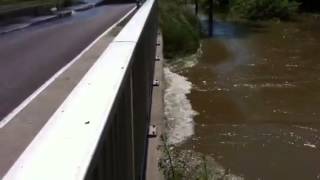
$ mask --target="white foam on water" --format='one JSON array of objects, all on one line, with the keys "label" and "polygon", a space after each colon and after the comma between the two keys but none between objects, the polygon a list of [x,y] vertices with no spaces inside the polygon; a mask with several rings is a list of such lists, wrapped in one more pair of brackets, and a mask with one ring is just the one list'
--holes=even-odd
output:
[{"label": "white foam on water", "polygon": [[233,87],[236,88],[240,87],[244,87],[252,89],[263,88],[293,88],[297,86],[293,84],[288,82],[283,82],[285,83],[271,83],[255,84],[250,84],[246,83],[240,84],[234,84]]},{"label": "white foam on water", "polygon": [[317,146],[308,142],[304,144],[304,146],[312,148],[317,148]]},{"label": "white foam on water", "polygon": [[308,130],[314,132],[318,132],[318,129],[313,128],[304,126],[294,125],[293,127],[299,128],[304,130]]},{"label": "white foam on water", "polygon": [[185,69],[194,67],[199,61],[199,59],[202,55],[203,54],[202,50],[202,46],[200,43],[200,46],[196,53],[189,56],[187,56],[175,59],[175,60],[172,61],[174,62],[170,62],[170,69],[174,70],[174,72],[178,72]]},{"label": "white foam on water", "polygon": [[191,102],[187,98],[187,94],[191,93],[192,83],[187,80],[187,78],[173,72],[168,68],[164,68],[164,73],[167,86],[164,97],[165,107],[165,114],[167,121],[168,127],[167,131],[168,135],[168,144],[178,144],[182,142],[194,134],[194,123],[193,119],[198,113],[192,109]]}]

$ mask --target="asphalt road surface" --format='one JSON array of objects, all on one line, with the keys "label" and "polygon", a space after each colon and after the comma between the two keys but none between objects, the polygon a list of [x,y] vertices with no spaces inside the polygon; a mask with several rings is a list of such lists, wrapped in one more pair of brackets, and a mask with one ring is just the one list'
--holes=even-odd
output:
[{"label": "asphalt road surface", "polygon": [[3,35],[0,35],[0,120],[9,113],[60,69],[74,58],[96,38],[133,8],[135,4],[123,4],[121,5],[109,5],[99,7],[75,14],[71,17],[66,18],[27,28],[23,30]]}]

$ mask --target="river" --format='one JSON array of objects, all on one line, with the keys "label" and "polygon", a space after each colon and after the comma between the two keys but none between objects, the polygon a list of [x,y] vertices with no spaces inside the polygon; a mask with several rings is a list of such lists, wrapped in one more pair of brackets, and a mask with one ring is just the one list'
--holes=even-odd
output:
[{"label": "river", "polygon": [[[166,114],[169,121],[169,141],[179,147],[201,153],[211,157],[228,172],[249,180],[305,180],[320,179],[320,18],[310,15],[305,15],[294,21],[282,22],[275,21],[254,23],[238,23],[219,20],[215,21],[213,29],[213,37],[204,39],[197,55],[169,64],[165,71],[168,87],[166,91]],[[168,100],[172,96],[176,100]]]}]

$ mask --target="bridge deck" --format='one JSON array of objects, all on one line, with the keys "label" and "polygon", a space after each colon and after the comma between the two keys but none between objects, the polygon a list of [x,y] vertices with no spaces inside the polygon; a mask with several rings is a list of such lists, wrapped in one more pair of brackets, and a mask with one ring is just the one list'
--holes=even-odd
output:
[{"label": "bridge deck", "polygon": [[[0,122],[0,155],[1,159],[0,164],[0,177],[2,177],[13,164],[41,129],[56,110],[59,107],[69,94],[95,62],[113,39],[120,29],[120,24],[110,31],[106,31],[102,36],[97,39],[88,50],[84,50],[82,55],[75,59],[66,66],[67,68],[63,73],[56,77],[54,81],[35,97],[25,108],[12,118],[5,119]],[[124,5],[126,11],[121,11],[117,17],[121,17],[131,9],[134,8],[134,5]],[[10,122],[5,122],[10,119]]]}]

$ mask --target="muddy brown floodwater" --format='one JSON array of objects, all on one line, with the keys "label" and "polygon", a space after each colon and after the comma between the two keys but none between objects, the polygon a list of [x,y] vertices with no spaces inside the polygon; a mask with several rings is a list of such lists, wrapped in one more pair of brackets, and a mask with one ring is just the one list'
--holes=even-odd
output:
[{"label": "muddy brown floodwater", "polygon": [[245,179],[278,180],[305,180],[320,179],[320,19],[309,15],[293,22],[271,22],[242,24],[223,21],[216,21],[212,38],[203,40],[202,47],[203,52],[197,64],[191,68],[184,68],[180,73],[193,83],[191,92],[188,96],[194,110],[199,113],[194,119],[195,124],[193,137],[186,140],[182,146],[211,156],[227,170]]}]

